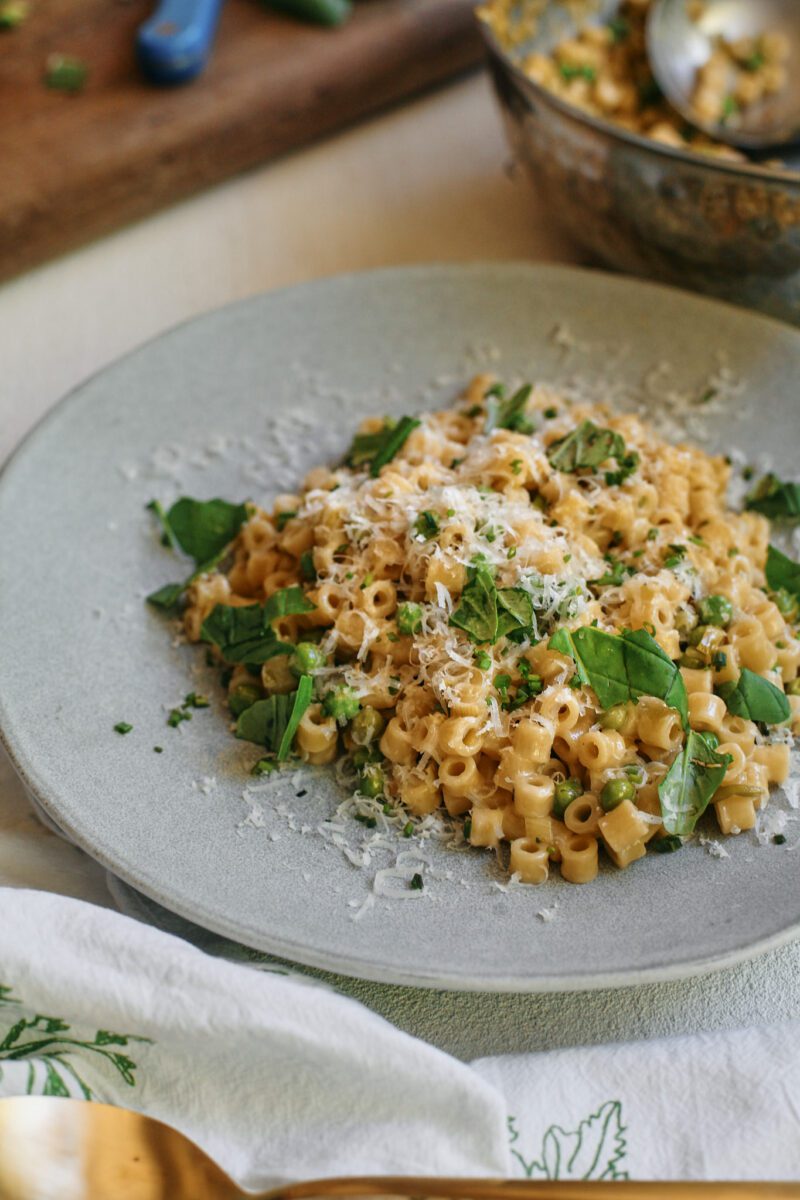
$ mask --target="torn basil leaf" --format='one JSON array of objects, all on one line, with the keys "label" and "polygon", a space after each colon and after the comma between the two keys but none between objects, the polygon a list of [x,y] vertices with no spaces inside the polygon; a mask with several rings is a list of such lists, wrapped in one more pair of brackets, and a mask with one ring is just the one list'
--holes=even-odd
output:
[{"label": "torn basil leaf", "polygon": [[506,636],[518,630],[527,631],[531,630],[534,618],[533,602],[530,594],[522,587],[497,589],[497,637]]},{"label": "torn basil leaf", "polygon": [[684,729],[688,729],[688,699],[684,682],[678,665],[669,658],[651,635],[642,629],[614,634],[606,633],[592,626],[585,626],[571,632],[563,628],[551,637],[547,647],[573,658],[581,682],[592,687],[602,708],[606,710],[618,704],[629,702],[637,703],[642,695],[657,697],[680,714]]},{"label": "torn basil leaf", "polygon": [[758,512],[772,519],[784,519],[795,520],[800,518],[800,484],[792,482],[784,482],[772,472],[762,478],[745,498],[745,509]]},{"label": "torn basil leaf", "polygon": [[724,701],[729,712],[739,717],[766,724],[781,724],[791,717],[791,709],[785,694],[771,682],[747,668],[743,668],[737,681],[729,681],[718,686],[716,692]]},{"label": "torn basil leaf", "polygon": [[532,391],[532,385],[521,386],[508,400],[495,389],[490,389],[486,396],[486,418],[483,431],[488,434],[495,429],[505,429],[525,434],[531,434],[534,430],[535,426],[525,413],[527,403]]},{"label": "torn basil leaf", "polygon": [[673,762],[667,774],[659,785],[658,790],[664,827],[668,834],[683,837],[690,835],[721,783],[733,756],[717,753],[703,733],[690,731],[684,746]]},{"label": "torn basil leaf", "polygon": [[378,476],[382,467],[395,457],[413,430],[420,425],[420,420],[404,415],[398,422],[387,418],[379,431],[367,434],[357,434],[345,459],[345,464],[353,468],[369,465],[370,474],[373,478]]},{"label": "torn basil leaf", "polygon": [[243,504],[236,505],[220,499],[201,501],[188,497],[180,497],[165,514],[156,501],[151,503],[173,545],[177,544],[199,566],[214,558],[233,541],[248,516],[247,507]]},{"label": "torn basil leaf", "polygon": [[593,473],[604,463],[611,459],[616,460],[618,471],[606,473],[606,484],[621,484],[638,467],[639,455],[635,452],[627,453],[625,442],[620,434],[609,429],[599,427],[589,420],[584,420],[569,434],[550,445],[547,451],[548,460],[554,468],[568,474],[583,469],[590,469]]},{"label": "torn basil leaf", "polygon": [[474,643],[495,643],[500,637],[519,632],[524,634],[531,630],[533,623],[533,605],[532,598],[525,589],[517,587],[498,589],[491,568],[482,563],[469,569],[458,607],[450,617],[450,624],[462,629]]},{"label": "torn basil leaf", "polygon": [[498,618],[497,609],[497,590],[493,574],[489,567],[482,564],[468,569],[467,581],[462,591],[459,605],[450,617],[450,624],[460,628],[466,632],[471,641],[477,643],[494,642],[497,637]]},{"label": "torn basil leaf", "polygon": [[152,500],[146,507],[154,513],[162,528],[164,539],[176,552],[181,550],[195,560],[196,570],[182,582],[168,584],[147,596],[148,603],[165,611],[173,610],[190,583],[216,566],[248,517],[247,507],[243,504],[235,505],[223,500],[198,501],[188,497],[181,497],[167,512],[158,500]]},{"label": "torn basil leaf", "polygon": [[784,554],[773,545],[769,545],[765,570],[767,583],[770,589],[777,591],[783,590],[795,596],[800,598],[800,563],[796,562]]},{"label": "torn basil leaf", "polygon": [[241,713],[237,721],[236,736],[265,747],[276,755],[278,761],[284,761],[289,755],[300,720],[311,703],[313,684],[310,676],[304,675],[299,679],[297,691],[287,694],[275,694],[250,706]]},{"label": "torn basil leaf", "polygon": [[201,639],[218,647],[224,660],[229,663],[259,665],[278,655],[292,652],[293,646],[278,640],[271,624],[277,617],[313,611],[314,605],[307,601],[300,587],[295,586],[278,591],[265,603],[236,607],[229,605],[217,605],[202,624]]}]

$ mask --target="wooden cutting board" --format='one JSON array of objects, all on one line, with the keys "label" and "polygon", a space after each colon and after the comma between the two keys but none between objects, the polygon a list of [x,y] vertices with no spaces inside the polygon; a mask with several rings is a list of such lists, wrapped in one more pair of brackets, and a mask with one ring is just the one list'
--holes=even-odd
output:
[{"label": "wooden cutting board", "polygon": [[[184,87],[156,88],[141,78],[134,60],[134,33],[154,7],[143,0],[31,0],[31,14],[23,25],[0,36],[0,277],[6,277],[310,140],[478,62],[482,53],[470,0],[361,0],[350,22],[335,31],[307,26],[270,12],[256,0],[228,0],[223,10],[212,59],[204,74]],[[79,56],[90,66],[85,91],[75,96],[47,89],[42,81],[45,59],[54,51]]]}]

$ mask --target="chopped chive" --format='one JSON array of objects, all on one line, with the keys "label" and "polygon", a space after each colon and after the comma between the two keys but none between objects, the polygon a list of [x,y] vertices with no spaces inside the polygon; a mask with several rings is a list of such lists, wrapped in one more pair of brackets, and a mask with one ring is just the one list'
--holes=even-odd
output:
[{"label": "chopped chive", "polygon": [[512,474],[517,475],[521,474],[522,466],[522,459],[513,459],[510,465]]},{"label": "chopped chive", "polygon": [[262,776],[270,774],[278,769],[277,763],[273,759],[262,757],[253,766],[250,773],[254,776]]},{"label": "chopped chive", "polygon": [[475,654],[475,662],[479,669],[486,670],[490,668],[492,664],[492,659],[486,652],[481,650]]},{"label": "chopped chive", "polygon": [[163,747],[157,745],[153,747],[153,751],[158,754],[163,753]]},{"label": "chopped chive", "polygon": [[210,707],[210,700],[204,695],[193,692],[189,692],[184,699],[184,707],[188,706],[197,709]]},{"label": "chopped chive", "polygon": [[773,838],[773,843],[777,845],[781,845],[785,844],[787,840],[784,834],[778,833]]},{"label": "chopped chive", "polygon": [[554,419],[558,414],[558,409],[554,407],[549,407],[544,410],[543,415],[546,419]]},{"label": "chopped chive", "polygon": [[484,410],[482,404],[474,404],[467,410],[465,415],[469,418],[473,419],[483,414]]},{"label": "chopped chive", "polygon": [[363,590],[371,586],[374,581],[374,575],[372,572],[368,572],[364,577],[363,581],[360,585],[360,590]]},{"label": "chopped chive", "polygon": [[301,554],[299,562],[301,574],[305,581],[313,582],[316,578],[316,570],[314,564],[312,551],[306,551]]},{"label": "chopped chive", "polygon": [[167,719],[167,725],[172,728],[176,728],[181,722],[192,720],[191,713],[181,708],[173,708]]},{"label": "chopped chive", "polygon": [[412,878],[410,882],[410,887],[414,890],[423,890],[423,879],[421,873],[415,873]]},{"label": "chopped chive", "polygon": [[517,549],[516,545],[512,545],[508,550],[506,556],[509,561],[515,558],[517,553]]},{"label": "chopped chive", "polygon": [[276,526],[278,531],[282,532],[290,520],[297,516],[297,509],[278,512],[276,519]]},{"label": "chopped chive", "polygon": [[413,821],[408,821],[404,827],[402,833],[405,838],[410,838],[413,834],[414,830]]},{"label": "chopped chive", "polygon": [[125,735],[132,731],[133,726],[129,723],[123,721],[115,724],[113,728],[118,734]]}]

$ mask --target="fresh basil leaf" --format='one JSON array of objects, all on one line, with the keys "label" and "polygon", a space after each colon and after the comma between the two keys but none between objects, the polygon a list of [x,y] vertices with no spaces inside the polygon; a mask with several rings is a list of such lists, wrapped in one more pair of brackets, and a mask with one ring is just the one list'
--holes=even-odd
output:
[{"label": "fresh basil leaf", "polygon": [[202,564],[183,581],[166,585],[146,597],[147,602],[165,611],[172,611],[176,609],[181,597],[187,588],[198,578],[214,569],[225,555],[227,549],[227,545],[213,558]]},{"label": "fresh basil leaf", "polygon": [[684,837],[692,833],[699,818],[706,809],[714,794],[722,782],[732,758],[729,754],[718,754],[702,733],[690,731],[685,744],[658,787],[663,823],[668,834]]},{"label": "fresh basil leaf", "polygon": [[313,684],[310,676],[302,675],[299,681],[297,690],[288,694],[275,694],[250,706],[241,713],[237,721],[236,736],[265,747],[276,754],[278,761],[283,761],[289,756],[298,725],[312,698]]},{"label": "fresh basil leaf", "polygon": [[307,599],[301,587],[296,585],[278,590],[269,597],[264,606],[264,619],[266,623],[270,623],[278,617],[301,614],[314,611],[315,605]]},{"label": "fresh basil leaf", "polygon": [[784,554],[773,545],[769,545],[765,570],[767,585],[774,591],[784,590],[795,596],[800,597],[800,563],[796,562]]},{"label": "fresh basil leaf", "polygon": [[265,617],[264,606],[260,604],[237,607],[219,604],[213,609],[201,626],[201,639],[218,647],[224,660],[229,663],[261,664],[278,655],[291,652],[292,646],[279,641]]},{"label": "fresh basil leaf", "polygon": [[272,622],[279,617],[313,611],[314,605],[306,599],[300,586],[292,586],[275,592],[265,603],[245,606],[217,605],[202,624],[201,639],[217,646],[226,662],[259,665],[280,654],[292,652],[292,646],[279,641],[272,627]]},{"label": "fresh basil leaf", "polygon": [[377,477],[382,467],[394,458],[413,430],[420,425],[420,421],[415,418],[404,416],[397,422],[387,419],[381,429],[373,434],[357,434],[345,459],[346,465],[355,468],[369,464],[371,477]]},{"label": "fresh basil leaf", "polygon": [[800,484],[792,482],[785,482],[771,472],[762,478],[745,498],[745,509],[758,512],[770,518],[795,520],[800,518]]},{"label": "fresh basil leaf", "polygon": [[584,420],[571,433],[551,444],[547,451],[548,460],[555,469],[568,473],[581,469],[596,469],[611,458],[615,459],[620,469],[606,482],[619,484],[636,469],[639,459],[635,453],[627,454],[624,440],[620,434],[609,429],[599,427],[589,420]]},{"label": "fresh basil leaf", "polygon": [[525,414],[526,406],[532,391],[532,385],[527,384],[521,387],[507,400],[490,389],[486,402],[486,418],[483,431],[488,434],[495,429],[505,429],[528,435],[534,431],[534,424]]},{"label": "fresh basil leaf", "polygon": [[603,710],[620,703],[637,702],[642,695],[656,696],[680,713],[684,729],[688,729],[688,699],[685,686],[679,667],[665,653],[651,635],[644,630],[624,631],[618,635],[606,633],[592,626],[586,626],[570,632],[562,628],[549,640],[548,647],[573,658],[580,680],[593,688]]},{"label": "fresh basil leaf", "polygon": [[534,617],[533,603],[531,595],[524,588],[513,588],[497,589],[497,631],[495,639],[509,634],[518,630],[523,631],[528,631],[532,629]]},{"label": "fresh basil leaf", "polygon": [[468,569],[467,581],[462,591],[459,606],[450,617],[450,624],[460,628],[466,632],[471,641],[477,643],[494,642],[498,635],[497,589],[492,571],[488,566],[481,564]]},{"label": "fresh basil leaf", "polygon": [[743,668],[737,681],[729,681],[718,686],[716,692],[724,701],[729,712],[746,719],[767,724],[781,724],[791,717],[791,709],[785,694],[772,683],[747,668]]},{"label": "fresh basil leaf", "polygon": [[234,505],[220,498],[202,502],[189,497],[182,497],[172,505],[166,515],[166,529],[171,540],[199,565],[206,563],[221,553],[233,540],[248,517],[247,507],[243,504]]},{"label": "fresh basil leaf", "polygon": [[148,595],[146,599],[148,603],[165,611],[171,611],[177,607],[179,601],[187,586],[188,581],[177,583],[167,584]]}]

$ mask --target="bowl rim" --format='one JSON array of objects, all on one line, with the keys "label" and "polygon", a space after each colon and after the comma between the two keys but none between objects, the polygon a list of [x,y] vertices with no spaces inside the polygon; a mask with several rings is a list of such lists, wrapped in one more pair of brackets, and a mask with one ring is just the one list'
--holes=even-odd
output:
[{"label": "bowl rim", "polygon": [[749,182],[757,179],[774,184],[793,185],[800,190],[800,172],[791,168],[767,167],[748,160],[742,163],[728,161],[687,149],[683,150],[630,131],[607,119],[590,114],[566,101],[527,75],[500,42],[487,20],[476,7],[475,16],[479,31],[490,54],[499,59],[523,89],[533,92],[539,100],[580,124],[584,124],[614,139],[644,151],[727,175],[743,177]]}]

